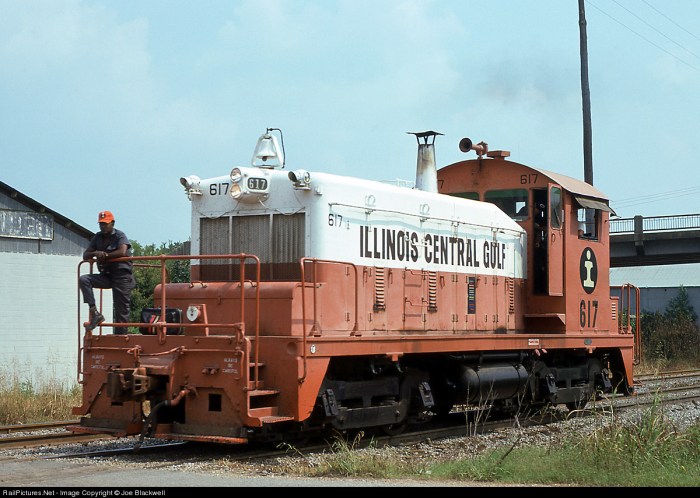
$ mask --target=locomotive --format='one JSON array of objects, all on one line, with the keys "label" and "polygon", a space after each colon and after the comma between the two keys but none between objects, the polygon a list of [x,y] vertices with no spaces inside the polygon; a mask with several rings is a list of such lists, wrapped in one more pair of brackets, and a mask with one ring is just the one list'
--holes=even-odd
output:
[{"label": "locomotive", "polygon": [[[609,201],[602,192],[579,180],[509,160],[510,153],[462,138],[459,149],[478,156],[436,169],[434,131],[414,133],[418,146],[415,185],[392,184],[304,169],[287,170],[281,129],[268,128],[258,140],[250,166],[236,166],[226,175],[203,180],[193,175],[179,179],[192,206],[190,255],[125,258],[154,260],[161,265],[162,282],[154,287],[154,308],[143,311],[142,322],[128,324],[134,334],[111,335],[112,322],[82,332],[78,369],[83,403],[72,410],[81,420],[69,429],[77,432],[236,444],[281,440],[318,431],[378,428],[395,435],[409,424],[433,419],[465,406],[485,406],[511,413],[562,404],[575,411],[602,393],[632,395],[635,335],[622,319],[623,303],[611,293],[609,281]],[[166,262],[171,259],[190,260],[190,283],[172,283],[167,279]]]}]

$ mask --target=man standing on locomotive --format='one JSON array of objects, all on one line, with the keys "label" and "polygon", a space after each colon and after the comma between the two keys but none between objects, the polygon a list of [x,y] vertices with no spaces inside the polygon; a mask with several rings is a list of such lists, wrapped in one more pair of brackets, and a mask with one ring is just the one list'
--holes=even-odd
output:
[{"label": "man standing on locomotive", "polygon": [[[83,260],[96,260],[99,274],[88,274],[80,276],[80,285],[84,302],[89,305],[89,322],[87,329],[92,330],[105,320],[104,316],[100,313],[95,304],[93,288],[111,288],[113,293],[114,315],[114,323],[129,323],[131,293],[136,284],[133,274],[133,265],[132,261],[108,262],[111,260],[132,255],[131,245],[125,233],[114,228],[115,219],[111,211],[101,211],[98,216],[100,231],[94,235],[83,255]],[[127,327],[114,327],[114,334],[127,334]]]}]

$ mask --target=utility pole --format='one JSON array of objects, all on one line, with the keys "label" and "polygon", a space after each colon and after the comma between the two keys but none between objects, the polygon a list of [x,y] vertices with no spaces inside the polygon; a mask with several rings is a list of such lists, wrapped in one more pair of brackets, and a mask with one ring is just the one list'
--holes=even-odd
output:
[{"label": "utility pole", "polygon": [[587,41],[584,0],[578,0],[579,14],[580,42],[581,80],[583,116],[583,146],[584,168],[584,181],[593,186],[592,144],[591,112],[590,101],[590,92],[588,74],[588,64]]}]

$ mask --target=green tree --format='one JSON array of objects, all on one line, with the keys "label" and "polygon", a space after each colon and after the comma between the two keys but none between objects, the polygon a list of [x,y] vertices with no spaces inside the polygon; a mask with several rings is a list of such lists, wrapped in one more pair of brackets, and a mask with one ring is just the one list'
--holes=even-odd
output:
[{"label": "green tree", "polygon": [[[154,307],[153,294],[156,286],[161,283],[160,261],[139,261],[134,262],[135,270],[136,288],[132,291],[130,321],[135,322],[141,322],[141,311],[145,308]],[[136,241],[131,241],[134,256],[186,255],[186,246],[185,242],[173,242],[163,243],[158,247],[154,244],[143,246]],[[186,259],[166,260],[167,275],[169,282],[190,282],[190,260]]]},{"label": "green tree", "polygon": [[698,316],[690,301],[687,290],[681,285],[677,294],[668,304],[665,311],[664,316],[671,321],[686,322],[697,322]]},{"label": "green tree", "polygon": [[641,316],[641,322],[644,357],[649,361],[679,362],[700,360],[700,349],[698,345],[700,341],[700,328],[697,323],[698,316],[691,303],[686,289],[681,285],[678,293],[668,304],[663,313],[657,312],[653,313],[643,312]]}]

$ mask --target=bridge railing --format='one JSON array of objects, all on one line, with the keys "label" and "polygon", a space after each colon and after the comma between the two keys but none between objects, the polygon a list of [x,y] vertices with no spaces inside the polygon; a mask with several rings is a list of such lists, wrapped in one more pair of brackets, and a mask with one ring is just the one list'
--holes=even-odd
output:
[{"label": "bridge railing", "polygon": [[696,229],[700,228],[700,214],[689,214],[685,215],[661,216],[646,217],[638,216],[631,218],[610,219],[610,234],[634,233],[640,229],[645,232],[654,231]]}]

